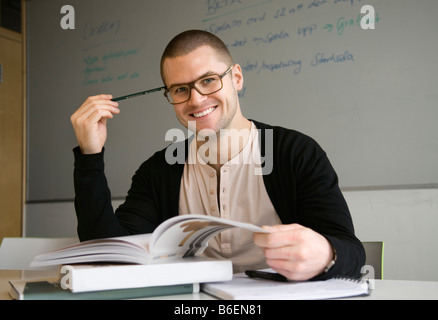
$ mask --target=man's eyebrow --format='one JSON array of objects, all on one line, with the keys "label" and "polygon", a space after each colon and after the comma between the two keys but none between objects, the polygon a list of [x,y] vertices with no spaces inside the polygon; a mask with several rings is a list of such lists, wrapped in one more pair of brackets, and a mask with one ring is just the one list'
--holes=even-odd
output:
[{"label": "man's eyebrow", "polygon": [[169,85],[168,88],[170,88],[176,86],[186,85],[191,84],[203,78],[213,75],[217,74],[217,73],[212,71],[208,71],[202,75],[195,80],[191,82],[185,83],[178,83]]}]

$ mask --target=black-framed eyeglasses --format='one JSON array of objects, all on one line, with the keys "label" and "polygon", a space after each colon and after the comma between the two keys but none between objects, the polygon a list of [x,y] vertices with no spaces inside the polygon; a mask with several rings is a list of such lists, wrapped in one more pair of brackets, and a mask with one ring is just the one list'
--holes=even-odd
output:
[{"label": "black-framed eyeglasses", "polygon": [[234,66],[230,66],[222,75],[214,74],[203,77],[193,82],[186,84],[180,84],[174,85],[166,89],[164,93],[166,97],[170,104],[174,105],[181,104],[190,100],[191,96],[191,92],[193,88],[202,95],[209,95],[215,93],[219,91],[223,88],[223,83],[222,79],[231,71]]}]

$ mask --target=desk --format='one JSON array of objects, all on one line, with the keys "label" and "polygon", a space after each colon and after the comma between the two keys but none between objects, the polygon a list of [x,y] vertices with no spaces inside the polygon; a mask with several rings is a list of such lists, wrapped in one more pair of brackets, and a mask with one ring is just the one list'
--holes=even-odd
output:
[{"label": "desk", "polygon": [[[345,299],[348,300],[438,300],[438,282],[418,281],[388,280],[375,280],[375,288],[370,296]],[[43,278],[48,279],[54,279],[55,275],[52,273],[28,272],[14,271],[0,271],[0,300],[10,300],[9,293],[9,280],[32,279],[39,279]],[[152,300],[156,299],[163,300],[215,300],[215,298],[202,292],[198,294],[189,294],[183,295],[148,298]]]},{"label": "desk", "polygon": [[438,282],[426,281],[417,281],[395,280],[375,280],[375,287],[370,296],[344,299],[342,300],[438,300]]}]

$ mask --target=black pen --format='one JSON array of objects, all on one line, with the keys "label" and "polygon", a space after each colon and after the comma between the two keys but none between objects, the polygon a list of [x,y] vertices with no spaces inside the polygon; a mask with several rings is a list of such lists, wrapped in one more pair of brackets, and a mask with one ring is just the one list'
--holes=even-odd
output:
[{"label": "black pen", "polygon": [[118,101],[132,98],[155,92],[161,91],[166,89],[166,87],[161,87],[153,89],[152,89],[136,93],[119,97],[111,99],[111,101]]},{"label": "black pen", "polygon": [[281,274],[262,271],[247,270],[246,272],[245,270],[245,274],[251,278],[257,278],[269,280],[274,281],[282,282],[286,282],[289,280]]}]

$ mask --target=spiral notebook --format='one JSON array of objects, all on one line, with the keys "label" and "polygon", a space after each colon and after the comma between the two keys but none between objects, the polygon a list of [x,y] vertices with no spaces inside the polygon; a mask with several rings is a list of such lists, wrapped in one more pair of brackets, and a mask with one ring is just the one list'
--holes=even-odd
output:
[{"label": "spiral notebook", "polygon": [[232,281],[203,284],[201,290],[220,299],[229,300],[318,300],[342,298],[358,296],[365,296],[371,293],[370,287],[368,281],[362,281],[354,279],[344,278],[335,278],[323,281],[285,282],[279,282],[267,280],[250,278],[243,274],[235,274]]}]

